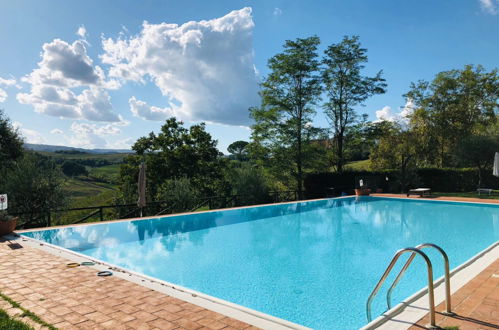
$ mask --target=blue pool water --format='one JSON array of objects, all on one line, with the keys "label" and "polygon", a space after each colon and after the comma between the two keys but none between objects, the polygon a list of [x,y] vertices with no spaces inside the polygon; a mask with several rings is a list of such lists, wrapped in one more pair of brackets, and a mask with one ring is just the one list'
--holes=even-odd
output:
[{"label": "blue pool water", "polygon": [[[446,250],[453,268],[464,262],[499,239],[499,205],[492,205],[366,197],[361,199],[349,198],[324,200],[220,211],[162,218],[80,226],[24,233],[24,235],[66,248],[125,268],[192,289],[303,325],[318,329],[354,329],[366,324],[365,301],[397,249],[428,242],[438,244]],[[395,291],[393,298],[393,306],[426,285],[423,262],[416,260]],[[441,256],[427,249],[435,269],[435,279],[443,274]],[[374,318],[385,309],[383,290],[375,301],[373,312]]]}]

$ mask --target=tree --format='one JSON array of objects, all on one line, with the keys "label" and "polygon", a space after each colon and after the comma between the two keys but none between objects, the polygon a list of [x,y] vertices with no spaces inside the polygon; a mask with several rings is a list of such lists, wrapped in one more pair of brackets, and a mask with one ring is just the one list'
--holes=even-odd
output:
[{"label": "tree", "polygon": [[237,200],[240,205],[251,205],[270,201],[269,190],[264,173],[261,169],[248,163],[245,163],[240,166],[232,168],[229,172],[229,179],[232,189],[232,194],[238,195]]},{"label": "tree", "polygon": [[451,70],[438,73],[431,82],[423,81],[412,83],[409,91],[405,96],[413,100],[416,110],[411,119],[410,129],[418,133],[418,142],[422,152],[426,156],[425,163],[432,165],[437,165],[441,167],[453,165],[452,151],[461,140],[486,129],[496,122],[496,112],[499,106],[499,71],[495,69],[488,72],[481,66],[466,65],[463,70]]},{"label": "tree", "polygon": [[139,164],[144,161],[147,167],[147,192],[149,201],[156,199],[161,186],[169,180],[178,180],[182,178],[188,178],[190,183],[201,196],[212,196],[219,188],[219,182],[222,178],[221,168],[224,164],[221,154],[216,147],[217,143],[205,129],[205,124],[194,125],[189,128],[182,127],[184,123],[173,117],[166,120],[158,135],[152,132],[147,136],[139,138],[132,147],[136,154],[128,156],[120,169],[121,195],[124,202],[135,202],[137,197],[137,181]]},{"label": "tree", "polygon": [[478,188],[481,188],[483,175],[486,169],[492,170],[495,152],[499,150],[499,132],[494,135],[478,135],[470,136],[462,140],[456,149],[455,157],[456,157],[459,163],[465,166],[474,166],[478,171]]},{"label": "tree", "polygon": [[3,111],[0,108],[0,169],[4,169],[9,166],[14,162],[22,157],[23,153],[23,140],[19,133],[12,125],[9,118],[6,117]]},{"label": "tree", "polygon": [[232,143],[228,146],[227,151],[233,155],[236,160],[242,161],[247,160],[247,156],[248,152],[246,148],[249,143],[249,142],[239,140]]},{"label": "tree", "polygon": [[21,217],[21,221],[27,226],[46,225],[44,224],[35,223],[37,218],[40,218],[40,214],[50,210],[61,208],[65,206],[67,201],[67,195],[63,190],[64,178],[59,168],[51,159],[32,152],[26,152],[22,158],[18,159],[12,167],[7,172],[7,179],[0,180],[0,191],[9,194],[9,212],[16,213],[24,213]]},{"label": "tree", "polygon": [[199,202],[197,199],[200,197],[196,188],[191,183],[187,177],[178,178],[165,181],[167,182],[162,183],[158,190],[157,199],[166,202],[172,213],[191,211],[195,209]]},{"label": "tree", "polygon": [[391,169],[397,170],[397,178],[399,182],[401,191],[405,192],[411,184],[415,184],[418,179],[416,173],[416,145],[414,140],[415,136],[412,132],[406,130],[402,130],[401,127],[395,124],[392,128],[383,135],[371,151],[371,167],[376,170]]},{"label": "tree", "polygon": [[314,128],[310,125],[314,111],[313,106],[317,103],[321,90],[320,80],[317,72],[319,64],[317,57],[317,48],[320,42],[318,37],[314,36],[305,39],[287,40],[284,45],[284,51],[272,57],[268,62],[270,73],[261,85],[262,107],[250,109],[252,118],[257,122],[253,126],[253,140],[258,144],[263,144],[273,156],[278,157],[279,153],[285,152],[289,167],[283,169],[290,172],[295,181],[295,186],[301,199],[303,195],[304,149],[304,144],[314,133]]},{"label": "tree", "polygon": [[75,161],[71,160],[65,160],[61,166],[61,169],[64,174],[71,177],[82,175],[88,175],[88,172],[84,166]]},{"label": "tree", "polygon": [[368,59],[366,54],[367,50],[361,47],[358,36],[347,37],[346,35],[340,43],[330,45],[326,50],[323,60],[322,77],[328,99],[324,106],[325,113],[331,122],[333,133],[333,140],[336,155],[335,159],[337,171],[342,172],[345,161],[344,155],[345,135],[348,127],[355,123],[357,118],[355,107],[361,105],[370,97],[377,94],[385,93],[386,83],[382,76],[382,71],[380,71],[373,77],[363,76],[361,72]]}]

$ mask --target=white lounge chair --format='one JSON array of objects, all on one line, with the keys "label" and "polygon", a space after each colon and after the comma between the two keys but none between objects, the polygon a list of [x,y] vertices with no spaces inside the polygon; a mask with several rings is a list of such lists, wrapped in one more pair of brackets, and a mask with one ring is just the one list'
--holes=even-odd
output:
[{"label": "white lounge chair", "polygon": [[486,188],[479,188],[478,187],[477,192],[479,196],[482,193],[487,193],[488,195],[492,195],[491,194],[493,190],[494,189]]},{"label": "white lounge chair", "polygon": [[415,189],[410,189],[407,193],[407,197],[409,197],[409,195],[418,195],[421,197],[427,196],[431,196],[431,188],[417,188]]}]

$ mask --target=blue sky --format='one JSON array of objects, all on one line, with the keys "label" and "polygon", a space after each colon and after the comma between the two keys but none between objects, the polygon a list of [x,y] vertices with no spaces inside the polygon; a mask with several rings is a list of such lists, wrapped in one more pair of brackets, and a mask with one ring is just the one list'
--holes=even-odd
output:
[{"label": "blue sky", "polygon": [[[411,81],[430,79],[438,72],[471,64],[482,64],[489,70],[499,65],[499,0],[464,0],[374,1],[370,0],[330,1],[151,1],[31,1],[18,0],[0,3],[0,105],[20,130],[28,142],[66,145],[91,148],[126,148],[139,137],[158,130],[165,118],[175,114],[189,124],[206,120],[208,130],[219,142],[219,147],[224,153],[227,145],[236,140],[249,138],[247,107],[258,103],[257,84],[268,72],[266,65],[268,59],[280,51],[285,40],[318,35],[322,40],[321,51],[329,44],[339,42],[344,35],[359,35],[362,45],[368,49],[369,62],[365,71],[370,74],[382,69],[388,84],[388,93],[370,99],[365,106],[358,109],[359,113],[367,113],[373,121],[377,115],[393,119],[406,103],[402,96],[406,92]],[[315,122],[319,127],[328,125],[319,109]]]}]

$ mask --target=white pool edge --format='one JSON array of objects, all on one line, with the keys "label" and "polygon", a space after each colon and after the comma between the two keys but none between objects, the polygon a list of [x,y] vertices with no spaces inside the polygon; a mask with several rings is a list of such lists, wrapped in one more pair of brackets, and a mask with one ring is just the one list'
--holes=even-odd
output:
[{"label": "white pool edge", "polygon": [[55,245],[24,236],[17,236],[11,235],[6,237],[12,240],[20,240],[31,247],[36,248],[53,255],[61,257],[70,261],[80,263],[86,261],[94,262],[96,266],[89,266],[97,271],[108,270],[112,270],[114,276],[165,294],[181,300],[207,309],[263,329],[297,329],[304,330],[310,328],[264,313],[221,299],[187,288],[165,281],[151,277],[96,259],[87,256]]},{"label": "white pool edge", "polygon": [[[361,328],[361,330],[381,329],[384,330],[396,330],[408,329],[422,318],[429,313],[427,287],[425,287],[381,315]],[[499,258],[499,240],[475,255],[462,264],[451,270],[450,274],[451,278],[451,295],[456,292],[479,274]],[[442,276],[434,282],[435,306],[445,301],[445,294],[444,277]],[[451,308],[455,308],[453,304]]]}]

